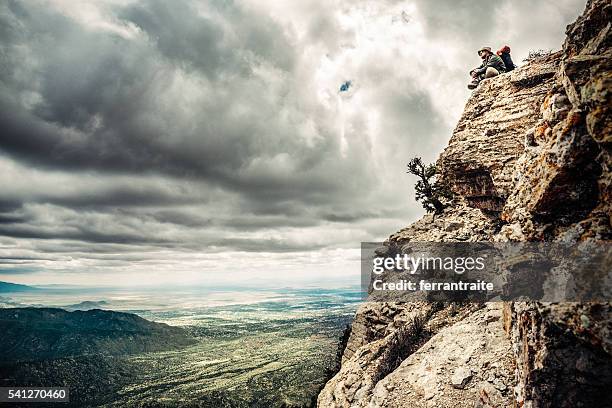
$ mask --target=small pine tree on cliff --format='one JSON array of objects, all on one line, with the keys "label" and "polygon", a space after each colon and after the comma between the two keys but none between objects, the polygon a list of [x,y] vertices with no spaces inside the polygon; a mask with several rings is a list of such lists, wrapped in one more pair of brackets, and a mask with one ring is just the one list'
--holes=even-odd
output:
[{"label": "small pine tree on cliff", "polygon": [[415,157],[407,164],[408,172],[420,178],[415,185],[416,200],[421,202],[424,208],[428,212],[433,212],[440,215],[447,206],[442,200],[446,201],[452,199],[452,193],[448,187],[435,178],[437,172],[435,164],[424,165],[420,157]]}]

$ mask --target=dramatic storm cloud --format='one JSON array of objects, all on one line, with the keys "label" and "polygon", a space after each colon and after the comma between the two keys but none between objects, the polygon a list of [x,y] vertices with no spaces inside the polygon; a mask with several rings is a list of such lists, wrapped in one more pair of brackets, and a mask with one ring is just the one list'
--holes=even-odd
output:
[{"label": "dramatic storm cloud", "polygon": [[[468,96],[465,73],[478,64],[477,47],[511,45],[518,63],[532,49],[560,49],[565,26],[583,10],[582,1],[419,1],[202,1],[190,0],[20,1],[2,0],[0,6],[0,271],[3,279],[29,283],[129,283],[231,281],[247,278],[252,282],[281,277],[288,281],[332,279],[355,271],[355,255],[361,241],[382,239],[422,214],[413,197],[413,179],[405,174],[405,163],[415,155],[434,160],[446,142]],[[338,92],[341,83],[351,80],[349,92]]]}]

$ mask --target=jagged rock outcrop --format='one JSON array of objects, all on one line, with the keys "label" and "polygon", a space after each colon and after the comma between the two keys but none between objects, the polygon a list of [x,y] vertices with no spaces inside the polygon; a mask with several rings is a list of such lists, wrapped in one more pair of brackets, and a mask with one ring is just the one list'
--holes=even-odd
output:
[{"label": "jagged rock outcrop", "polygon": [[[525,151],[516,166],[514,187],[501,216],[508,224],[503,227],[499,239],[522,240],[545,240],[569,242],[610,240],[612,233],[611,224],[610,176],[612,129],[610,115],[612,84],[612,4],[608,1],[588,1],[584,14],[568,28],[560,69],[555,78],[555,85],[542,104],[540,121],[528,135]],[[612,381],[612,359],[610,336],[612,317],[609,304],[544,304],[532,302],[527,304],[515,303],[506,308],[509,334],[515,350],[517,369],[517,402],[524,407],[578,407],[612,406],[609,391]]]},{"label": "jagged rock outcrop", "polygon": [[612,27],[612,5],[606,1],[589,1],[583,15],[573,24],[569,25],[560,68],[555,77],[555,84],[540,107],[540,117],[536,125],[528,132],[524,154],[519,159],[514,176],[514,186],[501,216],[508,224],[504,229],[518,235],[523,240],[564,238],[571,240],[590,238],[608,241],[612,236],[610,225],[611,205],[610,147],[612,140],[612,120],[610,116],[612,81]]},{"label": "jagged rock outcrop", "polygon": [[424,319],[430,311],[424,304],[417,304],[405,305],[393,303],[383,303],[367,302],[360,305],[355,318],[351,326],[351,335],[342,356],[343,363],[350,359],[361,346],[371,343],[377,340],[382,339],[399,328],[416,319]]},{"label": "jagged rock outcrop", "polygon": [[[581,17],[569,27],[562,51],[539,57],[511,73],[482,82],[467,103],[466,108],[446,148],[437,162],[439,174],[457,196],[441,215],[429,215],[390,236],[385,244],[396,254],[410,241],[456,242],[493,241],[609,241],[611,236],[611,162],[612,122],[610,118],[612,83],[612,5],[607,0],[589,0]],[[371,302],[359,308],[339,371],[319,394],[318,407],[571,407],[612,407],[609,391],[612,384],[611,304],[545,303],[532,302],[487,304],[484,309],[444,305]]]},{"label": "jagged rock outcrop", "polygon": [[500,212],[513,186],[512,178],[516,161],[523,151],[524,135],[528,129],[532,128],[540,114],[539,109],[554,82],[553,78],[559,67],[561,52],[544,57],[497,79],[483,82],[469,100],[447,147],[441,155],[437,163],[442,179],[449,184],[453,192],[467,200],[471,207],[494,213]]},{"label": "jagged rock outcrop", "polygon": [[417,351],[404,360],[399,367],[376,384],[368,407],[398,408],[403,407],[453,407],[464,408],[467,400],[495,407],[507,407],[512,405],[512,392],[514,363],[509,340],[506,336],[500,323],[502,315],[500,303],[490,303],[454,324],[448,325],[426,343]]},{"label": "jagged rock outcrop", "polygon": [[[366,321],[382,323],[374,326],[380,329],[369,334],[374,338],[366,343],[360,338],[361,332],[357,329],[352,331],[344,356],[341,371],[328,382],[318,398],[318,407],[372,407],[371,402],[374,388],[395,371],[398,366],[430,340],[438,337],[437,333],[456,322],[461,321],[480,308],[477,304],[443,306],[433,303],[418,302],[401,304],[372,302],[362,305],[356,316],[367,314],[371,317]],[[377,316],[374,320],[371,316]]]},{"label": "jagged rock outcrop", "polygon": [[408,227],[401,230],[391,235],[388,240],[389,245],[400,249],[403,243],[413,241],[456,242],[473,242],[489,240],[499,228],[499,223],[497,219],[479,210],[469,206],[465,199],[457,196],[452,206],[446,208],[441,217],[428,214]]},{"label": "jagged rock outcrop", "polygon": [[[341,370],[342,376],[337,375],[330,380],[321,394],[318,402],[320,406],[335,406],[340,407],[365,406],[375,385],[395,368],[406,357],[413,351],[423,333],[423,323],[429,321],[433,311],[433,304],[411,304],[395,309],[389,308],[393,304],[373,303],[362,306],[359,313],[369,324],[356,324],[344,354]],[[359,327],[367,327],[367,331],[361,332]],[[363,333],[367,336],[362,338]]]}]

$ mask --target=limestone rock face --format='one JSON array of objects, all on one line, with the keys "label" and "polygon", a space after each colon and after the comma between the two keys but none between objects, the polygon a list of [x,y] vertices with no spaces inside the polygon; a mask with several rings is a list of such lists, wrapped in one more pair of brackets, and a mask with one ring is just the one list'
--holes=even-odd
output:
[{"label": "limestone rock face", "polygon": [[[410,349],[418,340],[422,334],[423,323],[429,319],[434,311],[431,304],[414,304],[394,309],[392,304],[376,303],[367,303],[359,309],[357,319],[347,345],[343,358],[340,372],[328,382],[319,396],[318,401],[319,406],[328,407],[362,407],[367,406],[373,387],[400,363],[403,358],[410,354]],[[372,326],[363,325],[367,322],[371,322]],[[365,332],[360,331],[362,327],[367,327]]]},{"label": "limestone rock face", "polygon": [[[612,131],[610,124],[610,112],[612,84],[612,6],[609,1],[588,1],[584,14],[568,28],[560,68],[555,78],[556,83],[541,106],[541,117],[522,155],[517,162],[514,178],[515,184],[501,215],[506,224],[497,236],[497,240],[607,241],[612,237],[610,187],[610,154]],[[609,304],[564,304],[516,303],[505,308],[509,332],[515,352],[517,368],[517,402],[526,407],[543,407],[610,406],[609,391],[612,381],[612,359],[610,333],[612,318]]]},{"label": "limestone rock face", "polygon": [[[353,330],[343,357],[341,369],[326,385],[318,396],[318,407],[372,407],[371,403],[374,388],[384,379],[391,375],[404,360],[418,350],[430,339],[435,337],[437,333],[475,312],[479,307],[474,304],[460,306],[454,305],[442,308],[432,303],[394,303],[365,303],[357,313],[377,314],[376,321],[384,321],[373,340],[366,342],[360,337],[363,332],[359,329]],[[512,372],[508,371],[506,375],[512,379]]]},{"label": "limestone rock face", "polygon": [[610,343],[611,312],[610,305],[565,303],[557,304],[544,304],[532,302],[507,304],[504,313],[516,361],[516,400],[520,407],[610,407],[610,387],[612,383],[612,361],[609,347]]},{"label": "limestone rock face", "polygon": [[405,305],[394,303],[372,302],[366,302],[359,307],[354,320],[351,326],[351,333],[345,349],[342,356],[342,362],[349,360],[361,346],[372,342],[384,338],[398,328],[403,326],[408,322],[415,318],[414,312],[427,312],[424,304],[417,304]]},{"label": "limestone rock face", "polygon": [[541,116],[535,128],[528,136],[529,142],[515,169],[514,186],[503,211],[502,218],[515,229],[519,229],[529,239],[548,240],[565,237],[572,240],[591,238],[609,240],[612,236],[610,227],[611,199],[610,151],[612,139],[612,120],[609,115],[612,102],[612,27],[612,5],[605,1],[589,1],[583,15],[573,24],[568,27],[560,68],[556,76],[556,82],[540,107]]},{"label": "limestone rock face", "polygon": [[512,389],[514,385],[513,360],[509,339],[505,335],[501,323],[501,303],[492,303],[468,315],[465,319],[443,329],[433,337],[416,352],[405,359],[399,367],[376,385],[369,407],[416,407],[449,407],[484,406],[507,407],[512,405]]},{"label": "limestone rock face", "polygon": [[393,248],[401,248],[403,243],[411,241],[456,242],[473,242],[489,240],[498,228],[498,220],[488,214],[469,206],[466,200],[459,197],[454,200],[452,207],[444,209],[444,214],[436,216],[428,214],[408,227],[392,234],[386,243]]},{"label": "limestone rock face", "polygon": [[[588,0],[584,13],[568,29],[562,51],[539,57],[511,73],[483,81],[466,104],[466,108],[437,164],[440,175],[456,194],[451,205],[435,217],[430,214],[389,237],[385,244],[393,253],[401,253],[404,245],[412,241],[454,242],[497,241],[609,241],[612,236],[611,215],[612,180],[611,171],[612,121],[610,117],[612,86],[612,5],[609,0]],[[437,305],[426,303],[375,303],[362,304],[356,316],[340,369],[319,394],[318,407],[330,407],[601,407],[612,406],[609,391],[612,387],[611,304],[543,303],[532,302],[461,306],[453,304]]]},{"label": "limestone rock face", "polygon": [[555,74],[560,63],[561,53],[556,53],[542,58],[516,70],[509,74],[483,81],[469,100],[447,147],[441,155],[437,163],[442,177],[455,193],[465,198],[470,206],[489,212],[500,212],[513,186],[512,178],[516,161],[523,151],[526,132],[535,126],[540,116],[540,106],[553,86]]}]

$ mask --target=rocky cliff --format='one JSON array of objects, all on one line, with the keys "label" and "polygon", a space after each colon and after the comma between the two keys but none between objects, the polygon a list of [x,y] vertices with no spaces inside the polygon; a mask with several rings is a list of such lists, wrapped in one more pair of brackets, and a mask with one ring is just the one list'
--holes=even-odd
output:
[{"label": "rocky cliff", "polygon": [[[535,58],[515,71],[483,82],[470,98],[447,147],[436,162],[441,176],[454,192],[456,197],[441,216],[428,215],[389,237],[385,245],[399,254],[409,241],[495,241],[609,241],[612,236],[610,221],[612,121],[610,115],[612,84],[612,6],[607,0],[589,0],[583,14],[568,29],[562,51]],[[591,407],[612,406],[609,390],[612,385],[611,313],[609,304],[545,303],[534,302],[476,305],[365,302],[357,312],[339,371],[319,394],[318,407]]]}]

